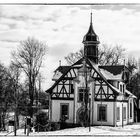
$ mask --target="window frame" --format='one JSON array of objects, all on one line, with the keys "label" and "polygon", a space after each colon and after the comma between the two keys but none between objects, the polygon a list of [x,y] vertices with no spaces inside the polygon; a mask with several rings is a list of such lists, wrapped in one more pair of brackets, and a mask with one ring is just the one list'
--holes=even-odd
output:
[{"label": "window frame", "polygon": [[[80,99],[79,96],[80,98],[79,94],[80,96],[79,91],[81,89],[87,90],[86,89],[85,87],[78,87],[78,91],[77,102],[81,103],[84,102],[84,98],[85,94],[84,93],[86,92],[83,92],[83,100],[81,101],[82,100],[78,100]],[[88,88],[88,93],[89,91],[89,86]],[[82,93],[81,91],[80,93]]]},{"label": "window frame", "polygon": [[131,114],[133,114],[132,111],[133,110],[132,107],[132,100],[130,100],[130,109],[129,116],[131,120],[133,115]]},{"label": "window frame", "polygon": [[126,110],[127,112],[125,105],[123,108],[123,120],[125,121],[127,117]]},{"label": "window frame", "polygon": [[[100,105],[102,104],[98,104],[97,107],[97,121],[101,121],[99,122],[103,121],[102,122],[107,122],[107,105],[105,104]],[[105,107],[105,119],[103,120],[103,116],[101,120],[100,113],[99,107],[100,108],[101,107]],[[103,114],[103,113],[102,112],[102,114]]]},{"label": "window frame", "polygon": [[117,107],[116,112],[116,120],[119,121],[120,121],[120,107]]},{"label": "window frame", "polygon": [[123,91],[121,92],[125,93],[125,85],[123,83],[122,89]]},{"label": "window frame", "polygon": [[123,86],[124,85],[120,84],[120,92],[123,92]]},{"label": "window frame", "polygon": [[68,109],[67,112],[67,119],[69,119],[69,103],[60,103],[60,119],[62,119],[62,106],[65,105],[66,105]]}]

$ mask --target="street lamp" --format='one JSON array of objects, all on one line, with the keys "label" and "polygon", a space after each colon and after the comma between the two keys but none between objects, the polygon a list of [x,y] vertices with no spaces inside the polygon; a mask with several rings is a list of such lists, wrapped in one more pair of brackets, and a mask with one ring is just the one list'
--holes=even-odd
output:
[{"label": "street lamp", "polygon": [[83,61],[83,66],[82,68],[78,70],[78,74],[80,78],[80,76],[83,77],[82,81],[80,82],[84,83],[80,85],[83,87],[84,87],[83,102],[85,110],[84,114],[84,118],[85,126],[89,125],[89,132],[90,130],[90,103],[89,90],[88,83],[91,82],[91,78],[90,77],[91,73],[87,66],[87,63],[85,59]]}]

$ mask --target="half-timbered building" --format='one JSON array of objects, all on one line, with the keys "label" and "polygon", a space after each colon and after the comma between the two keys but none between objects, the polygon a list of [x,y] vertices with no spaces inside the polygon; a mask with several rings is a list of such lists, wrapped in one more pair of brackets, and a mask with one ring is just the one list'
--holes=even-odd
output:
[{"label": "half-timbered building", "polygon": [[[53,78],[54,83],[46,92],[50,94],[50,113],[49,115],[50,121],[57,122],[65,118],[67,123],[76,124],[81,124],[86,115],[86,117],[90,125],[107,125],[116,126],[129,124],[134,122],[134,101],[136,97],[130,92],[126,88],[126,84],[129,80],[130,72],[128,68],[124,65],[108,66],[100,66],[98,63],[98,51],[99,39],[93,29],[92,20],[92,14],[91,16],[91,20],[89,29],[87,33],[83,38],[84,50],[84,57],[79,60],[71,66],[60,66],[55,70]],[[85,109],[88,111],[85,114]]]}]

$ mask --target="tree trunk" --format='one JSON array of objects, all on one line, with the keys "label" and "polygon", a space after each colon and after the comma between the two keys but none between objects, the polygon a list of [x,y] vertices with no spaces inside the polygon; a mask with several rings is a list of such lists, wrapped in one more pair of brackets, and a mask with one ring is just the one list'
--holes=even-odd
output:
[{"label": "tree trunk", "polygon": [[3,111],[2,118],[2,130],[6,131],[4,130],[6,130],[5,123],[5,113]]}]

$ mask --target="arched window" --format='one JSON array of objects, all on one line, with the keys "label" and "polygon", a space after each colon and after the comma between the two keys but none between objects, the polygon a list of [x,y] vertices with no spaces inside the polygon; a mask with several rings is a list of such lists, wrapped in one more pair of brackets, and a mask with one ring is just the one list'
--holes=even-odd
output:
[{"label": "arched window", "polygon": [[130,118],[132,118],[132,100],[130,100]]},{"label": "arched window", "polygon": [[121,93],[123,91],[122,88],[123,88],[122,85],[121,83],[120,88]]}]

